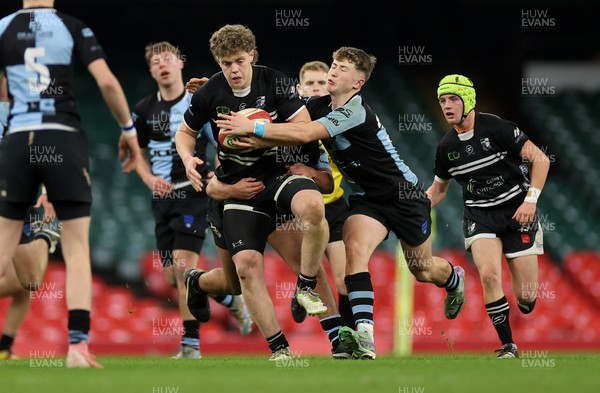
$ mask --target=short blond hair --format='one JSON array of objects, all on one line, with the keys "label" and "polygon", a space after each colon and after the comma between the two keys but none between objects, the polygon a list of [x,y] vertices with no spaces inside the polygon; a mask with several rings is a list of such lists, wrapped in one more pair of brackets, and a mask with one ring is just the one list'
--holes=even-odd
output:
[{"label": "short blond hair", "polygon": [[365,76],[365,82],[369,79],[377,61],[376,57],[368,54],[364,51],[360,49],[351,47],[342,47],[333,52],[333,60],[339,61],[346,60],[354,65],[357,70],[362,72]]},{"label": "short blond hair", "polygon": [[327,73],[329,70],[329,66],[325,63],[321,61],[312,61],[305,63],[301,68],[299,74],[300,83],[302,84],[302,82],[304,75],[307,71],[312,71],[323,72]]},{"label": "short blond hair", "polygon": [[[211,53],[217,62],[222,58],[236,54],[243,51],[248,53],[256,49],[256,39],[253,33],[247,26],[239,25],[226,25],[214,32],[209,41]],[[257,54],[255,50],[255,56],[254,63],[257,59]]]},{"label": "short blond hair", "polygon": [[165,53],[171,53],[175,54],[179,59],[181,55],[179,48],[166,41],[161,41],[163,42],[151,43],[145,47],[145,58],[146,62],[149,67],[151,66],[151,60],[154,55]]}]

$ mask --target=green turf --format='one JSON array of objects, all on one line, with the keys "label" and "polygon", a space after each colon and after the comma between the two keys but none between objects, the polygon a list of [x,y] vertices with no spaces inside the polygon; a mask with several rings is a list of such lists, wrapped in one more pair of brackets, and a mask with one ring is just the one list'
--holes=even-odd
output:
[{"label": "green turf", "polygon": [[99,358],[106,369],[69,370],[59,366],[64,365],[64,359],[58,358],[46,362],[39,360],[0,361],[0,392],[71,393],[99,392],[112,393],[207,393],[252,392],[269,393],[368,392],[407,393],[522,392],[593,393],[600,392],[600,355],[588,354],[571,355],[546,353],[542,354],[530,354],[528,358],[513,360],[498,360],[488,355],[416,356],[403,358],[381,357],[374,361],[339,361],[317,357],[295,358],[292,362],[280,363],[268,362],[265,357],[218,357],[206,356],[200,361],[142,357]]}]

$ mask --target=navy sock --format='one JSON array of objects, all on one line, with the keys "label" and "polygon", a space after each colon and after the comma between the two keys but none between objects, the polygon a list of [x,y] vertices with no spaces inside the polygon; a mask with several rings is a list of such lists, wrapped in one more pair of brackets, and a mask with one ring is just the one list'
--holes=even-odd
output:
[{"label": "navy sock", "polygon": [[374,324],[373,318],[374,302],[374,292],[369,272],[363,272],[345,276],[345,281],[348,291],[348,295],[354,318],[356,325],[360,323],[365,323]]},{"label": "navy sock", "polygon": [[70,344],[74,344],[78,343],[82,341],[89,342],[90,318],[90,311],[86,310],[77,309],[75,310],[68,310],[68,320],[69,342]]},{"label": "navy sock", "polygon": [[321,319],[320,322],[322,328],[327,334],[331,344],[333,350],[337,349],[339,342],[338,332],[342,325],[342,319],[339,313],[331,316]]},{"label": "navy sock", "polygon": [[15,336],[11,334],[4,332],[6,333],[3,333],[0,339],[0,351],[6,351],[10,353],[14,340]]},{"label": "navy sock", "polygon": [[460,282],[460,278],[456,272],[455,271],[452,264],[450,262],[449,264],[451,268],[451,273],[449,277],[446,282],[442,285],[446,290],[448,292],[456,290],[458,287]]},{"label": "navy sock", "polygon": [[338,298],[339,300],[339,309],[342,320],[342,324],[353,329],[355,328],[354,316],[353,316],[349,298],[348,295],[339,294]]},{"label": "navy sock", "polygon": [[182,346],[189,346],[195,349],[199,349],[199,342],[200,344],[199,335],[199,331],[200,323],[196,320],[184,320],[183,323],[184,333],[181,342]]},{"label": "navy sock", "polygon": [[280,330],[279,332],[272,336],[266,339],[268,343],[270,350],[273,352],[277,351],[277,350],[289,347],[289,343],[284,335]]},{"label": "navy sock", "polygon": [[214,300],[226,307],[228,307],[232,305],[234,298],[232,295],[219,295],[214,297]]},{"label": "navy sock", "polygon": [[297,286],[299,288],[308,288],[315,289],[316,287],[316,276],[307,276],[301,273],[298,275]]}]

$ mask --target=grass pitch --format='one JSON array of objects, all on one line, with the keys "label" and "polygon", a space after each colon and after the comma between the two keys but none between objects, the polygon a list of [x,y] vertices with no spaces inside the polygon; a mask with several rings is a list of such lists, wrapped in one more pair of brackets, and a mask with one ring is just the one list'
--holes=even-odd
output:
[{"label": "grass pitch", "polygon": [[286,362],[268,362],[266,356],[254,357],[220,357],[206,356],[199,361],[146,357],[101,357],[97,359],[105,366],[103,370],[89,369],[68,370],[64,366],[65,358],[43,359],[26,359],[0,362],[1,391],[8,393],[32,392],[47,393],[95,392],[112,393],[187,393],[208,392],[227,393],[231,392],[260,393],[374,392],[399,393],[455,393],[520,392],[595,393],[600,391],[600,354],[565,354],[531,353],[526,358],[498,360],[491,355],[417,355],[410,357],[381,357],[374,361],[336,360],[320,357],[298,357]]}]

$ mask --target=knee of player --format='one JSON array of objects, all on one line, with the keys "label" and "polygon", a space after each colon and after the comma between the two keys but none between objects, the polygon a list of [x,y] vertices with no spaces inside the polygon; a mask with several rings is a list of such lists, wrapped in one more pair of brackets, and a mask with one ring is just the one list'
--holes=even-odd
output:
[{"label": "knee of player", "polygon": [[19,279],[21,286],[24,290],[33,292],[38,290],[42,288],[43,284],[43,274],[34,272],[28,272],[25,277],[19,277]]},{"label": "knee of player", "polygon": [[322,195],[321,197],[319,193],[318,197],[311,196],[305,198],[302,202],[297,205],[297,211],[293,212],[298,216],[299,216],[303,223],[315,225],[321,224],[324,220],[325,214],[325,210]]},{"label": "knee of player", "polygon": [[[254,252],[243,255],[238,255],[234,260],[238,277],[242,280],[252,277],[258,276],[258,275],[262,276],[263,270],[263,264],[262,255],[258,253]],[[244,251],[239,254],[245,253]]]},{"label": "knee of player", "polygon": [[481,271],[480,274],[480,279],[482,283],[483,286],[487,288],[493,288],[500,287],[501,289],[502,285],[501,275],[499,272],[489,271]]}]

